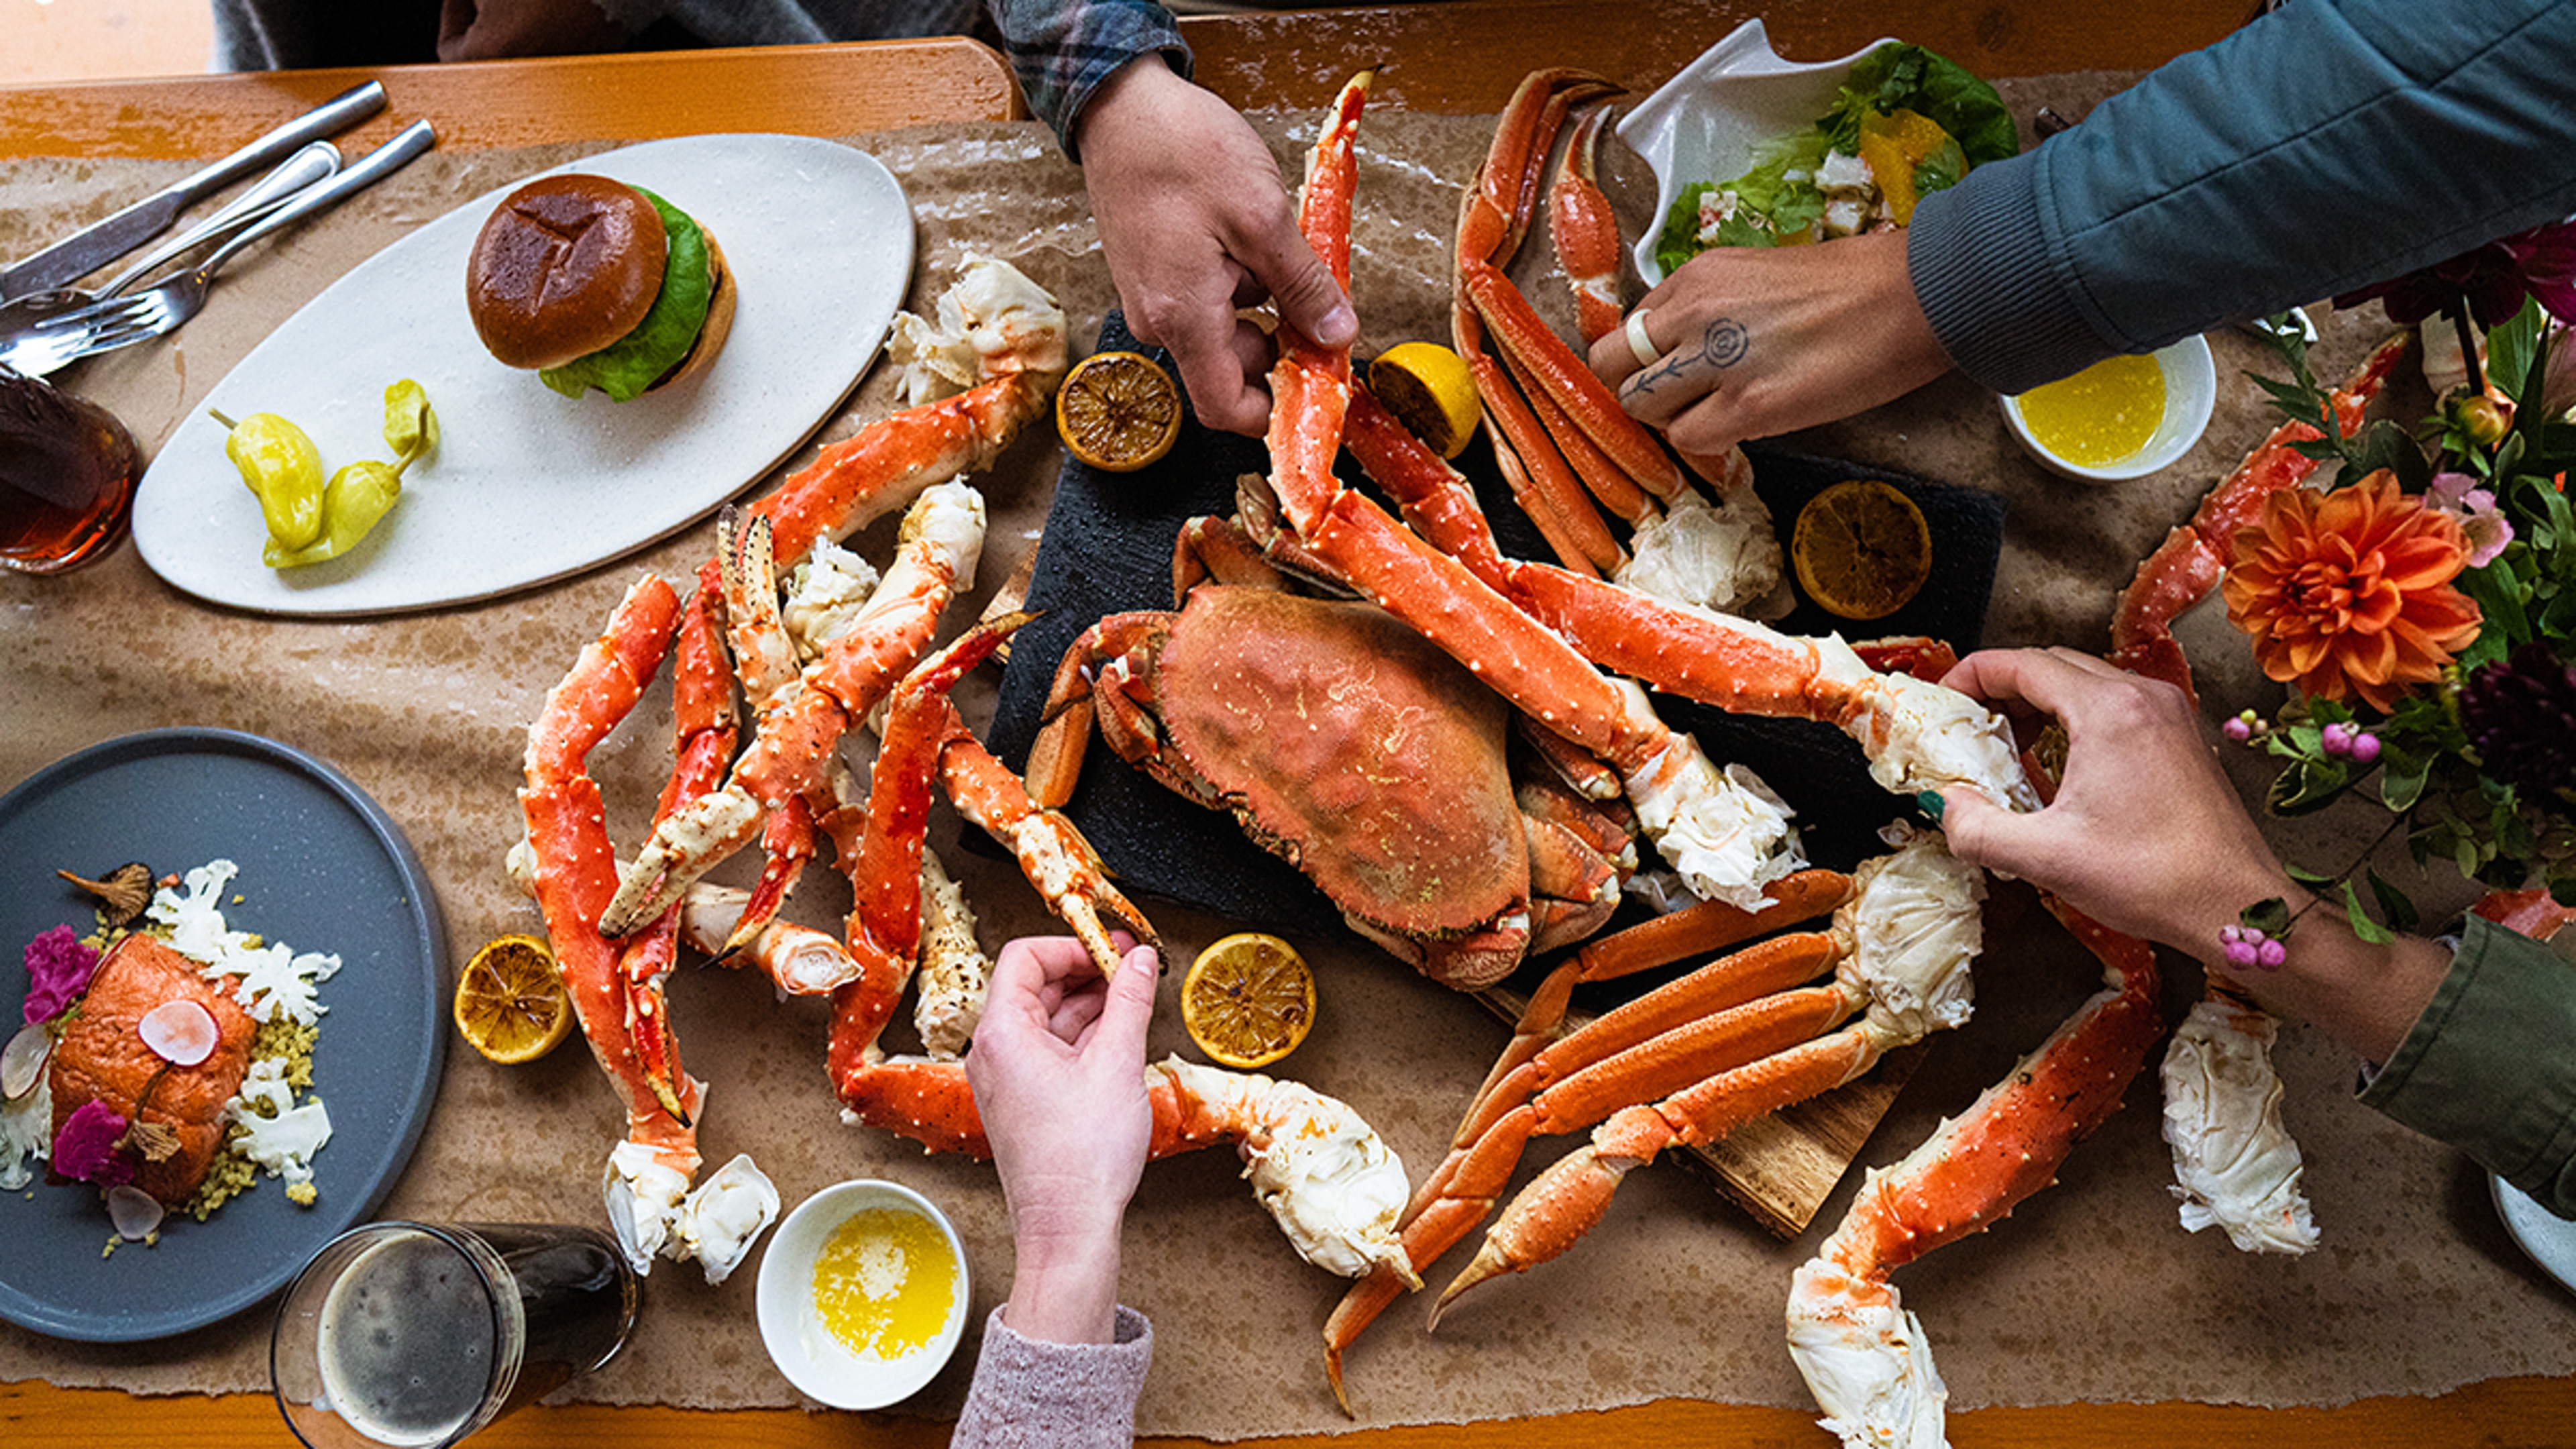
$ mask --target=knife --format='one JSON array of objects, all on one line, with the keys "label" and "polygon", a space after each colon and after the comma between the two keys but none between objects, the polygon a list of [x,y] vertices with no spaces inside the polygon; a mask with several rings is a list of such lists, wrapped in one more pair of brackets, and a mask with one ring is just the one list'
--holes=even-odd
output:
[{"label": "knife", "polygon": [[67,284],[95,271],[161,233],[188,206],[246,174],[274,162],[308,142],[346,130],[385,107],[387,97],[380,82],[371,81],[346,92],[203,169],[0,271],[0,299]]}]

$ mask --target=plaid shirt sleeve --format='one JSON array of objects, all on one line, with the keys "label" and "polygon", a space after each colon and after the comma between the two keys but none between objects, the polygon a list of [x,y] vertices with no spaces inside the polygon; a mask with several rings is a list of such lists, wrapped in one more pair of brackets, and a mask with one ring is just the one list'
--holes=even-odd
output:
[{"label": "plaid shirt sleeve", "polygon": [[1033,112],[1051,127],[1069,156],[1079,161],[1071,136],[1074,122],[1096,89],[1128,61],[1157,52],[1185,79],[1191,75],[1192,58],[1169,9],[1144,0],[991,0],[992,13],[1005,41],[1005,50]]}]

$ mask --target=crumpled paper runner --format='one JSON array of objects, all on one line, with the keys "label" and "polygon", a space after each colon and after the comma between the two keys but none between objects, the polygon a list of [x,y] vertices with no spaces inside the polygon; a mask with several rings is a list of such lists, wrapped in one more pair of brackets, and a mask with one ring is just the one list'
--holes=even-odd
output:
[{"label": "crumpled paper runner", "polygon": [[[2106,1400],[2337,1404],[2361,1395],[2438,1392],[2489,1376],[2576,1373],[2568,1299],[2505,1238],[2472,1166],[2351,1103],[2352,1058],[2314,1033],[2290,1027],[2278,1053],[2326,1247],[2306,1260],[2252,1259],[2177,1227],[2151,1081],[2010,1222],[1900,1272],[1905,1301],[1923,1314],[1957,1407]],[[157,582],[129,549],[64,580],[1,579],[0,780],[14,781],[72,749],[139,728],[212,724],[267,734],[337,764],[401,821],[437,883],[457,960],[492,935],[540,924],[502,876],[526,720],[640,569],[680,580],[713,546],[707,526],[542,591],[382,622],[273,620],[212,610]],[[1360,1423],[1452,1422],[1682,1398],[1797,1406],[1810,1402],[1781,1345],[1787,1278],[1840,1213],[1850,1182],[1801,1243],[1771,1240],[1690,1173],[1664,1168],[1631,1174],[1606,1224],[1562,1263],[1478,1290],[1426,1337],[1419,1299],[1397,1305],[1349,1358]],[[1213,1151],[1150,1167],[1130,1215],[1123,1297],[1154,1319],[1159,1353],[1137,1414],[1140,1432],[1225,1438],[1349,1428],[1323,1385],[1316,1332],[1343,1284],[1297,1261],[1249,1198],[1228,1155]],[[2151,480],[2109,488],[2062,482],[2020,458],[1984,392],[1954,377],[1861,419],[1787,440],[1796,446],[1998,491],[2012,524],[1988,622],[1988,642],[2102,645],[2113,591],[2152,544],[2272,422],[2238,372],[2261,361],[2250,338],[2221,334],[2219,415],[2191,458]],[[689,1068],[713,1084],[701,1141],[711,1164],[749,1150],[794,1201],[842,1177],[894,1176],[945,1205],[967,1245],[977,1329],[1009,1279],[1008,1225],[989,1170],[840,1124],[822,1074],[825,1013],[815,1000],[775,1004],[765,980],[689,967],[671,990]],[[94,360],[59,380],[117,410],[149,448],[257,340],[340,273],[417,225],[491,186],[599,146],[434,156],[281,247],[229,271],[211,307],[173,342]],[[436,1219],[603,1220],[596,1185],[619,1115],[578,1047],[508,1070],[454,1049],[427,1134],[383,1212]],[[924,306],[971,247],[1013,259],[1062,297],[1086,348],[1112,300],[1077,175],[1035,125],[968,125],[861,138],[910,190],[923,241],[910,304]],[[1285,1069],[1354,1103],[1420,1174],[1432,1165],[1503,1032],[1482,1010],[1338,936],[1300,940],[1323,979],[1319,1024]],[[1446,332],[1448,230],[1489,121],[1376,112],[1363,124],[1355,286],[1366,350]],[[2016,887],[1998,886],[1975,1022],[1938,1045],[1864,1156],[1887,1163],[1970,1100],[2092,988],[2099,972]],[[561,1392],[578,1400],[726,1408],[801,1403],[765,1358],[752,1317],[756,1256],[720,1287],[668,1262],[650,1276],[638,1336],[618,1361]],[[71,1344],[0,1326],[0,1378],[157,1393],[263,1389],[267,1314],[255,1312],[170,1340],[129,1346]],[[0,164],[0,255],[16,255],[179,169],[109,161]],[[979,481],[995,510],[981,586],[951,617],[967,619],[1035,539],[1059,454],[1041,426]],[[594,757],[617,839],[632,848],[669,762],[666,684]],[[979,905],[986,944],[1051,925],[1008,865],[946,848]],[[2185,623],[2214,713],[2268,698],[2224,624],[2205,611]],[[2079,75],[2005,88],[2019,115],[2043,103],[2074,115],[2121,79]],[[977,1346],[972,1332],[953,1364],[900,1414],[953,1415]],[[1215,918],[1167,907],[1153,914],[1179,962],[1229,927]],[[2330,376],[2374,339],[2371,320],[2334,317],[2318,357]],[[846,886],[817,869],[791,911],[828,928],[846,907]],[[892,406],[877,374],[821,436],[832,439]],[[1632,158],[1612,158],[1614,186],[1633,228],[1652,196]],[[1294,177],[1310,118],[1257,117]],[[546,515],[538,470],[522,516],[494,519],[498,547],[515,528],[578,526]],[[2331,821],[2281,844],[2311,865],[2331,858]],[[960,693],[971,719],[988,718],[991,686],[980,676]],[[1190,1051],[1167,1001],[1152,1047]],[[2197,988],[2185,963],[2165,990],[2175,1015]],[[2231,752],[2242,785],[2260,789],[2261,762]],[[891,522],[857,541],[882,560]],[[941,810],[933,839],[951,845],[960,826]],[[1534,240],[1525,281],[1551,272]],[[158,1251],[199,1251],[182,1231]]]}]

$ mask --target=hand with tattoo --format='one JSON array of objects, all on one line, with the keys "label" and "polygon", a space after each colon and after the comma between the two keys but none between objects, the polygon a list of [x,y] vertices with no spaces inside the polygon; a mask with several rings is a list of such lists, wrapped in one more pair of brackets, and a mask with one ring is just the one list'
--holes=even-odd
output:
[{"label": "hand with tattoo", "polygon": [[1617,390],[1624,409],[1692,453],[1716,453],[1746,438],[1766,437],[1848,416],[1900,396],[1948,371],[1949,363],[1915,299],[1907,267],[1903,232],[1884,232],[1807,246],[1772,249],[1724,248],[1703,252],[1649,293],[1639,307],[1656,360],[1643,365],[1627,328],[1595,342],[1588,358],[1593,371]]}]

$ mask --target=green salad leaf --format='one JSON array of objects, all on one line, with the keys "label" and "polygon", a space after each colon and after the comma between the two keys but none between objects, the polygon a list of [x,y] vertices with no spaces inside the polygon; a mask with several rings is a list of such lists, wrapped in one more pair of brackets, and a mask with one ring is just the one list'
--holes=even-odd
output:
[{"label": "green salad leaf", "polygon": [[686,356],[703,328],[714,290],[706,238],[695,222],[656,194],[637,187],[662,217],[669,242],[662,286],[642,323],[608,347],[538,373],[542,382],[559,393],[573,398],[594,387],[620,403],[640,395]]},{"label": "green salad leaf", "polygon": [[[2016,155],[2020,142],[2013,120],[1992,87],[1961,66],[1917,45],[1899,44],[1880,48],[1854,65],[1830,110],[1811,127],[1757,147],[1751,169],[1737,179],[1688,185],[1674,201],[1656,241],[1656,258],[1667,275],[1710,246],[1771,246],[1820,219],[1826,202],[1811,177],[1829,151],[1858,155],[1860,127],[1869,116],[1909,109],[1940,125],[1953,140],[1917,165],[1913,179],[1918,196],[1953,186],[1975,165]],[[1739,198],[1736,212],[1720,224],[1713,241],[1700,240],[1700,208],[1704,196],[1730,190]]]}]

